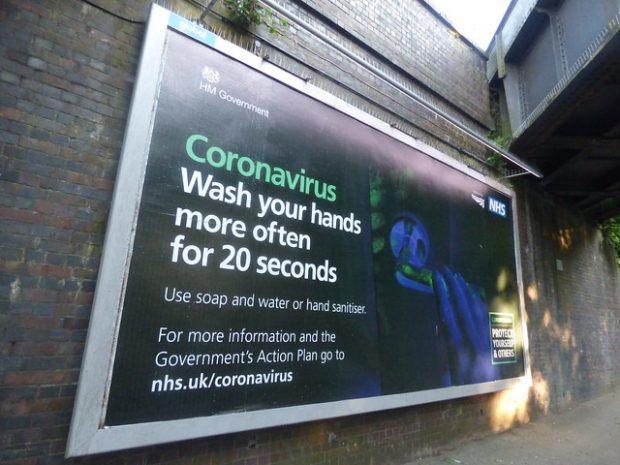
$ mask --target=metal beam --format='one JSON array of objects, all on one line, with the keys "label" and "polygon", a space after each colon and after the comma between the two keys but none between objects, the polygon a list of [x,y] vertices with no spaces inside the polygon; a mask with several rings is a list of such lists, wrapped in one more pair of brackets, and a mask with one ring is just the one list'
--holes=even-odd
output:
[{"label": "metal beam", "polygon": [[541,182],[541,186],[547,186],[562,175],[573,167],[575,163],[579,162],[587,158],[588,152],[584,150],[577,154],[571,157],[549,174],[548,173]]},{"label": "metal beam", "polygon": [[620,205],[616,205],[615,207],[609,209],[603,210],[594,215],[596,219],[601,220],[603,220],[611,218],[618,216],[620,216]]},{"label": "metal beam", "polygon": [[608,191],[600,191],[578,190],[558,190],[548,189],[556,195],[560,196],[573,197],[588,197],[592,196],[597,195],[608,197],[620,197],[620,190]]},{"label": "metal beam", "polygon": [[609,196],[608,192],[612,192],[620,188],[620,182],[615,182],[607,187],[602,193],[593,195],[577,203],[577,207],[582,208],[586,210],[591,209],[595,205],[599,203]]},{"label": "metal beam", "polygon": [[590,150],[594,150],[597,152],[608,152],[620,155],[620,139],[614,139],[593,138],[579,137],[575,137],[557,136],[552,138],[541,145],[545,148],[573,149]]}]

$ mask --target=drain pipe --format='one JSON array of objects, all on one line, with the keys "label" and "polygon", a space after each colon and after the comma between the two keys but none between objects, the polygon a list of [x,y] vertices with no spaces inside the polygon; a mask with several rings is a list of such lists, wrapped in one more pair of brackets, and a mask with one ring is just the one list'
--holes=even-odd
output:
[{"label": "drain pipe", "polygon": [[478,134],[440,109],[427,102],[378,68],[362,59],[328,36],[281,6],[272,0],[260,0],[260,1],[286,18],[309,32],[340,52],[344,55],[402,92],[422,107],[440,117],[481,144],[490,149],[515,165],[538,178],[543,178],[542,173],[510,152],[504,149],[485,137]]}]

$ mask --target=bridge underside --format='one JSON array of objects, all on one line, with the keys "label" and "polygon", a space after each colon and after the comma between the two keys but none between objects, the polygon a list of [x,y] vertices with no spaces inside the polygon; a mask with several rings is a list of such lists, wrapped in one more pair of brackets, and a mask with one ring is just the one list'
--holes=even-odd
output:
[{"label": "bridge underside", "polygon": [[584,2],[580,0],[516,0],[494,44],[488,66],[488,79],[503,89],[505,108],[513,136],[512,152],[539,169],[544,175],[541,184],[549,191],[559,196],[594,219],[600,220],[620,215],[620,4],[615,0]]},{"label": "bridge underside", "polygon": [[564,198],[596,219],[603,219],[620,214],[620,36],[616,35],[592,61],[549,105],[541,115],[514,140],[511,150],[541,169],[545,176],[541,182],[547,190]]}]

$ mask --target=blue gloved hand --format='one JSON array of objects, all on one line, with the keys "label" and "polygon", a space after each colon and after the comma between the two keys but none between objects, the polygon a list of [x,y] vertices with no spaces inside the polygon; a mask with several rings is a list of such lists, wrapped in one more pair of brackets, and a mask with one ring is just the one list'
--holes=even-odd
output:
[{"label": "blue gloved hand", "polygon": [[460,274],[452,271],[446,265],[433,270],[433,287],[437,299],[442,332],[446,345],[449,367],[444,377],[444,386],[469,384],[497,380],[499,374],[497,366],[492,364],[489,320],[487,307],[478,290],[467,284]]}]

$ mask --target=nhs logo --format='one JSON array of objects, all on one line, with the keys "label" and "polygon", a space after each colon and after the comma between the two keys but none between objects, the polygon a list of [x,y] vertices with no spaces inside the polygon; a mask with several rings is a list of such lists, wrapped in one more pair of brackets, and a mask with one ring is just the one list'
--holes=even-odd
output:
[{"label": "nhs logo", "polygon": [[493,213],[499,216],[506,218],[507,216],[507,207],[504,202],[489,196],[488,199],[488,210]]}]

